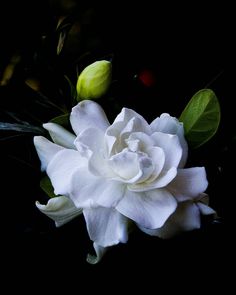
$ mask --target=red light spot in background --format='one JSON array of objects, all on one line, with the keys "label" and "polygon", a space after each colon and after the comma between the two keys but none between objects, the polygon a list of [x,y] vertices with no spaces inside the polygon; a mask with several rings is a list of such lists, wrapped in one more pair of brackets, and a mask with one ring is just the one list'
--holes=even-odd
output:
[{"label": "red light spot in background", "polygon": [[138,78],[144,86],[148,87],[152,87],[156,82],[155,76],[152,71],[146,69],[144,70],[143,70],[139,73]]}]

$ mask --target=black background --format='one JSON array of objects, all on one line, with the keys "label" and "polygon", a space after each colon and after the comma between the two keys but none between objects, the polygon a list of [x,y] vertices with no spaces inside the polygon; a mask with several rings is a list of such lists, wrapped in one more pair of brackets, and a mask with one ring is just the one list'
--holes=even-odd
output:
[{"label": "black background", "polygon": [[[39,193],[38,185],[40,177],[39,164],[32,143],[32,135],[20,141],[3,144],[2,174],[4,174],[2,188],[7,190],[2,194],[4,219],[1,225],[5,235],[3,241],[4,249],[3,254],[5,274],[18,279],[24,288],[29,288],[29,282],[49,282],[57,287],[66,283],[68,288],[85,286],[89,289],[97,288],[106,290],[108,281],[116,288],[126,289],[125,285],[135,288],[140,285],[153,288],[158,293],[163,286],[169,291],[172,287],[183,291],[187,290],[186,281],[199,290],[204,284],[216,289],[222,287],[226,290],[230,285],[228,263],[234,260],[232,235],[233,223],[233,204],[235,196],[234,186],[229,179],[233,176],[230,171],[233,166],[235,149],[234,94],[233,87],[235,83],[233,46],[234,26],[233,9],[226,3],[201,3],[197,1],[189,3],[153,3],[146,1],[139,4],[134,2],[130,7],[112,2],[107,5],[90,3],[96,8],[97,22],[106,51],[114,53],[114,75],[121,83],[113,88],[112,93],[121,106],[132,107],[150,121],[163,112],[168,112],[177,118],[193,94],[207,85],[214,90],[219,99],[222,112],[221,124],[218,132],[210,142],[191,154],[193,166],[206,166],[209,184],[210,205],[219,212],[220,223],[205,222],[201,230],[184,234],[172,240],[163,241],[137,232],[131,236],[128,243],[111,249],[100,264],[92,266],[85,262],[86,255],[92,248],[82,218],[75,220],[59,229],[36,209],[34,203]],[[8,1],[1,8],[1,40],[0,74],[15,49],[19,50],[29,58],[37,45],[39,36],[51,28],[55,12],[46,1]],[[14,105],[28,104],[35,94],[21,85],[14,85],[0,90],[1,108],[15,109]],[[146,69],[151,71],[155,77],[156,83],[150,89],[133,77]],[[32,161],[34,168],[25,166],[10,156],[12,150]],[[103,106],[107,112],[111,106],[102,101]],[[60,65],[62,71],[68,69],[62,61]]]}]

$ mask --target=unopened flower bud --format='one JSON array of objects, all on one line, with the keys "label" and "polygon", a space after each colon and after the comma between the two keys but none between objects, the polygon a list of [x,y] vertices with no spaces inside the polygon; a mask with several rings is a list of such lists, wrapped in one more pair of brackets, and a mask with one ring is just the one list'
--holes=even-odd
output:
[{"label": "unopened flower bud", "polygon": [[107,91],[110,85],[111,81],[111,75],[112,69],[111,62],[104,60],[100,61],[98,61],[91,64],[84,69],[79,76],[77,83],[76,90],[77,88],[78,98],[79,100],[88,99],[95,99],[99,98],[104,95]]}]

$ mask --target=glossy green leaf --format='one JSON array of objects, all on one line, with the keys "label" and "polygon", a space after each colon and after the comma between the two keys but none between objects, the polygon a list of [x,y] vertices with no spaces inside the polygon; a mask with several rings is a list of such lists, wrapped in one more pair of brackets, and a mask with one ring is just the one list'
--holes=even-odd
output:
[{"label": "glossy green leaf", "polygon": [[54,193],[54,189],[48,176],[44,176],[41,180],[40,182],[40,186],[43,191],[51,198],[53,198],[57,196]]},{"label": "glossy green leaf", "polygon": [[185,136],[188,143],[192,148],[196,148],[202,145],[208,141],[216,132],[218,128],[220,121],[220,107],[219,102],[214,92],[210,89],[202,89],[195,94],[191,99],[180,116],[179,120],[184,123]]}]

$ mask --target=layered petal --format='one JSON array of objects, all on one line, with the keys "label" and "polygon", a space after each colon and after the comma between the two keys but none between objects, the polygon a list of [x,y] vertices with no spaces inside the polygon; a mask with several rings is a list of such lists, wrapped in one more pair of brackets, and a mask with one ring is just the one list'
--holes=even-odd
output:
[{"label": "layered petal", "polygon": [[70,191],[71,191],[71,183],[72,177],[77,170],[81,169],[81,167],[86,167],[87,163],[87,159],[84,158],[80,156],[80,155],[77,151],[69,149],[64,149],[56,154],[56,156],[52,159],[47,168],[47,173],[51,181],[54,188],[54,191],[56,195],[63,195],[68,196]]},{"label": "layered petal", "polygon": [[113,154],[117,152],[119,152],[127,145],[126,140],[132,132],[140,132],[150,135],[151,131],[150,127],[144,118],[134,111],[130,109],[124,108],[123,108],[121,112],[116,118],[111,126],[106,130],[105,137],[105,141],[107,145],[107,148],[108,154]]},{"label": "layered petal", "polygon": [[97,264],[102,258],[106,252],[108,248],[109,247],[104,247],[100,246],[96,243],[94,241],[93,245],[96,255],[94,255],[88,254],[87,257],[87,262],[91,264]]},{"label": "layered petal", "polygon": [[76,136],[61,126],[57,124],[53,123],[47,123],[42,126],[47,130],[48,130],[51,137],[54,142],[55,143],[66,148],[72,149],[76,149],[75,148],[74,142],[76,138]]},{"label": "layered petal", "polygon": [[104,133],[100,129],[94,128],[88,128],[81,133],[75,140],[75,144],[80,154],[88,159],[88,168],[91,173],[96,176],[105,177],[111,177],[110,178],[115,176],[112,170],[108,164],[108,160],[106,156],[106,152],[104,148]]},{"label": "layered petal", "polygon": [[101,107],[96,102],[89,100],[84,100],[76,105],[76,106],[72,108],[72,111],[70,117],[70,121],[73,129],[76,135],[78,135],[83,131],[88,128],[97,128],[103,130],[105,133],[105,131],[109,126],[110,125],[105,113]]},{"label": "layered petal", "polygon": [[94,175],[100,177],[108,178],[113,179],[117,178],[109,163],[108,159],[105,159],[102,154],[98,153],[93,153],[90,158],[89,161],[88,166],[88,170]]},{"label": "layered petal", "polygon": [[150,125],[152,132],[162,132],[168,134],[175,134],[179,136],[183,131],[183,123],[179,122],[177,118],[171,116],[167,113],[164,113],[160,115],[162,116],[156,118]]},{"label": "layered petal", "polygon": [[125,182],[134,182],[142,180],[140,179],[145,179],[149,177],[151,174],[154,168],[151,159],[144,154],[140,153],[134,153],[127,150],[123,150],[122,152],[115,155],[110,158],[109,163],[113,171],[119,178]]},{"label": "layered petal", "polygon": [[199,209],[201,214],[204,215],[214,215],[215,218],[217,215],[216,211],[207,205],[209,205],[209,196],[207,194],[203,193],[201,194],[197,197],[195,201]]},{"label": "layered petal", "polygon": [[94,152],[98,154],[98,153],[103,154],[104,140],[104,133],[101,129],[95,128],[88,128],[81,132],[77,137],[74,143],[77,149],[81,155],[89,158]]},{"label": "layered petal", "polygon": [[131,133],[130,135],[125,141],[130,151],[137,152],[142,152],[147,153],[150,148],[153,147],[154,143],[153,139],[148,135],[142,132],[133,132],[135,133]]},{"label": "layered petal", "polygon": [[208,183],[206,176],[206,172],[204,167],[193,167],[195,168],[178,169],[178,171],[177,175],[173,180],[168,186],[168,190],[173,194],[178,201],[179,202],[191,199],[196,198],[207,189]]},{"label": "layered petal", "polygon": [[117,202],[123,197],[125,186],[123,183],[116,181],[92,175],[88,170],[83,167],[81,167],[73,176],[71,180],[70,193],[68,194],[78,208],[89,208],[94,207],[101,206],[109,208],[116,206]]},{"label": "layered petal", "polygon": [[136,121],[139,126],[136,126],[138,130],[136,131],[140,131],[150,134],[150,130],[151,132],[149,125],[145,119],[139,114],[133,110],[132,109],[124,108],[123,108],[120,113],[121,114],[118,114],[113,123],[114,124],[120,122],[122,122],[123,125],[120,127],[123,129],[131,119],[135,118],[139,120]]},{"label": "layered petal", "polygon": [[37,201],[36,200],[36,205],[39,210],[50,218],[55,221],[56,226],[59,227],[70,221],[81,214],[82,214],[82,210],[75,207],[74,203],[71,200],[64,196],[58,196],[60,197],[51,198],[46,205],[41,204]]},{"label": "layered petal", "polygon": [[181,159],[182,155],[182,148],[179,141],[178,136],[159,132],[154,132],[151,137],[154,140],[155,146],[159,147],[164,151],[165,157],[165,161],[163,169],[166,171],[173,167],[177,168]]},{"label": "layered petal", "polygon": [[170,238],[184,231],[190,231],[195,229],[199,229],[201,224],[200,216],[200,212],[198,207],[194,202],[188,201],[187,202],[183,202],[178,204],[178,206],[176,210],[169,218],[161,228],[156,229],[152,230],[142,227],[140,227],[141,230],[148,234],[153,236],[157,236],[161,238]]},{"label": "layered petal", "polygon": [[124,243],[127,242],[128,237],[127,228],[127,218],[114,209],[99,207],[98,208],[88,209],[84,209],[83,212],[86,222],[87,229],[91,240],[95,242],[98,246],[106,247],[114,245],[120,242]]},{"label": "layered petal", "polygon": [[152,161],[152,163],[154,167],[154,169],[151,176],[147,179],[147,182],[150,183],[154,181],[160,174],[163,169],[165,161],[165,156],[164,152],[161,148],[157,147],[152,147],[148,149],[147,148],[147,152],[150,157]]},{"label": "layered petal", "polygon": [[150,135],[150,128],[146,121],[141,117],[132,117],[123,128],[120,133],[120,140],[121,138],[122,142],[125,142],[125,139],[128,138],[131,133],[135,133],[138,132]]},{"label": "layered petal", "polygon": [[63,147],[53,143],[44,137],[40,136],[35,136],[34,139],[34,144],[39,158],[41,162],[41,170],[44,171],[46,170],[49,163],[57,153],[64,149],[63,148]]},{"label": "layered petal", "polygon": [[152,229],[158,228],[162,226],[168,218],[176,209],[177,203],[173,196],[167,191],[163,189],[158,189],[146,192],[139,193],[133,192],[127,189],[123,197],[116,207],[117,210],[122,214],[136,222],[140,226],[147,228]]},{"label": "layered petal", "polygon": [[171,183],[172,180],[176,177],[177,173],[177,169],[174,167],[172,167],[172,168],[165,172],[160,173],[158,177],[155,180],[151,181],[146,181],[146,182],[130,184],[129,186],[129,190],[136,192],[143,192],[166,187],[167,185]]},{"label": "layered petal", "polygon": [[183,123],[179,122],[177,118],[173,117],[166,113],[163,113],[160,117],[156,118],[150,125],[152,132],[159,132],[176,135],[178,136],[182,149],[182,155],[179,166],[180,168],[184,167],[185,164],[187,159],[188,151],[188,146],[184,136],[184,130]]},{"label": "layered petal", "polygon": [[199,209],[201,214],[204,215],[212,215],[216,216],[216,211],[207,205],[204,204],[200,202],[198,202],[196,203]]}]

